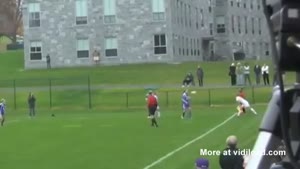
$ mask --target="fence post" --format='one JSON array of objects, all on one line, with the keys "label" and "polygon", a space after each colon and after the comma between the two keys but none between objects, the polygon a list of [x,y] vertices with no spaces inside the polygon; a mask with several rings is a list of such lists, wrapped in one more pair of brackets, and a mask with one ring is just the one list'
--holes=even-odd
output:
[{"label": "fence post", "polygon": [[169,104],[169,93],[170,92],[166,91],[166,105],[168,108]]},{"label": "fence post", "polygon": [[255,97],[254,86],[252,86],[252,103],[255,104]]},{"label": "fence post", "polygon": [[90,76],[88,76],[88,90],[89,104],[89,109],[93,108],[92,107],[91,98],[91,91],[90,80]]},{"label": "fence post", "polygon": [[129,95],[127,91],[125,95],[126,95],[126,108],[130,107],[129,106]]},{"label": "fence post", "polygon": [[49,104],[50,110],[52,107],[52,81],[53,80],[49,79]]},{"label": "fence post", "polygon": [[208,89],[208,103],[210,107],[211,105],[211,89]]},{"label": "fence post", "polygon": [[16,80],[13,80],[14,96],[14,109],[16,110],[17,109],[16,96]]}]

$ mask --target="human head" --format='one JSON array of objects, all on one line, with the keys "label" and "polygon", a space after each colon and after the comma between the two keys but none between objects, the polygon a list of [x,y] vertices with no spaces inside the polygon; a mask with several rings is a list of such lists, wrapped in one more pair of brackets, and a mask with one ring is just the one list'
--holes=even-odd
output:
[{"label": "human head", "polygon": [[209,169],[209,161],[207,159],[203,158],[198,158],[200,159],[197,159],[195,163],[196,165],[196,169]]},{"label": "human head", "polygon": [[3,97],[1,100],[1,103],[5,104],[6,102],[6,101]]},{"label": "human head", "polygon": [[234,66],[236,64],[232,63],[231,66]]},{"label": "human head", "polygon": [[232,135],[230,136],[226,139],[226,143],[229,148],[236,148],[238,141],[236,136]]},{"label": "human head", "polygon": [[148,92],[149,95],[153,94],[153,92],[154,91],[150,90]]}]

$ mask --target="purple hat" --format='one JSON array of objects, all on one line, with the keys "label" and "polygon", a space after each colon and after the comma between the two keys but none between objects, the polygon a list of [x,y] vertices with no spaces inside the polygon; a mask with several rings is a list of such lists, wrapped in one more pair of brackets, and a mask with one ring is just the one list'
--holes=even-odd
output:
[{"label": "purple hat", "polygon": [[209,161],[207,159],[203,158],[200,158],[196,160],[196,165],[198,169],[209,169]]}]

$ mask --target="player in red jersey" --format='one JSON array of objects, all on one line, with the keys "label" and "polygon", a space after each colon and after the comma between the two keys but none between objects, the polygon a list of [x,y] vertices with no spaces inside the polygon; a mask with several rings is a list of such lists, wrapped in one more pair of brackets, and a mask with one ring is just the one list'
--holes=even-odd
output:
[{"label": "player in red jersey", "polygon": [[155,114],[155,113],[157,109],[157,105],[158,105],[157,99],[153,93],[154,92],[150,91],[148,96],[147,99],[147,105],[151,121],[151,126],[159,127],[158,126],[156,119]]}]

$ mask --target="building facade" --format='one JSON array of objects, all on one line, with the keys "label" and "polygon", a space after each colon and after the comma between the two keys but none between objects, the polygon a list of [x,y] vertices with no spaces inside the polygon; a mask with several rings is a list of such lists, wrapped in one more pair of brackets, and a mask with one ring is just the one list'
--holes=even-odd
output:
[{"label": "building facade", "polygon": [[268,31],[266,20],[263,12],[262,1],[260,0],[215,0],[215,10],[214,14],[216,35],[215,36],[215,52],[217,56],[227,55],[233,57],[236,53],[240,53],[244,54],[246,58],[253,59],[259,59],[269,57],[271,53],[270,35]]},{"label": "building facade", "polygon": [[[231,6],[231,1],[223,0],[110,0],[24,0],[23,10],[25,54],[25,68],[46,68],[46,56],[50,55],[52,67],[90,66],[95,64],[93,57],[94,50],[101,54],[99,63],[104,65],[137,63],[194,61],[211,60],[218,58],[230,59],[235,51],[245,51],[247,57],[251,57],[258,55],[258,50],[252,49],[252,42],[258,47],[268,39],[259,35],[259,27],[255,27],[255,35],[251,31],[251,15],[256,20],[260,19],[261,24],[265,26],[265,21],[262,17],[262,8],[254,13],[250,9],[246,11],[241,7]],[[235,18],[249,16],[247,28],[250,33],[231,32],[231,18],[233,14]],[[259,53],[262,58],[266,50],[260,49]],[[262,35],[266,29],[262,25],[261,32]],[[220,29],[226,30],[220,34]],[[247,0],[247,4],[253,1]],[[235,21],[237,27],[239,22]],[[234,0],[234,5],[238,2]],[[227,3],[218,3],[222,1]]]}]

